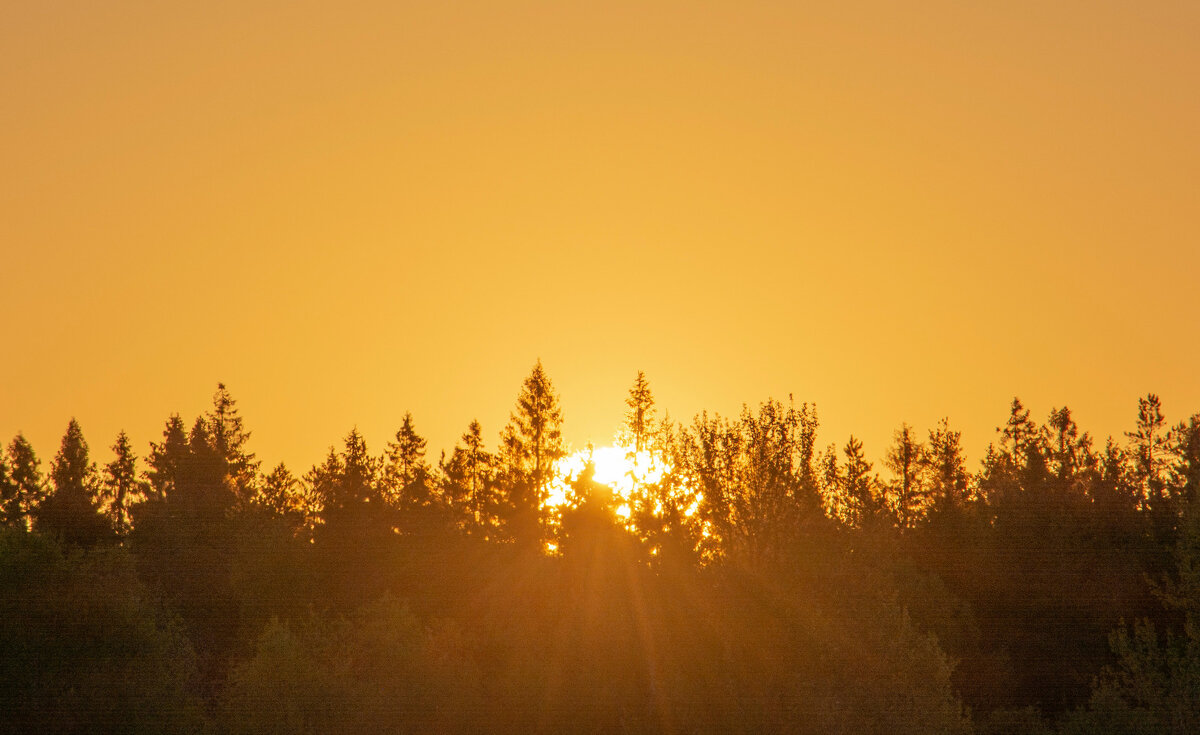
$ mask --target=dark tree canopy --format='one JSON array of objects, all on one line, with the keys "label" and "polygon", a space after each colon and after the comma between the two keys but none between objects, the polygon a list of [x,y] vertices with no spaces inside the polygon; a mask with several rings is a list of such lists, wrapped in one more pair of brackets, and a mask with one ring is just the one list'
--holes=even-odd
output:
[{"label": "dark tree canopy", "polygon": [[548,495],[549,484],[556,475],[555,463],[566,454],[561,432],[563,417],[558,396],[539,359],[524,382],[508,424],[502,432],[500,457],[507,497],[506,522],[509,534],[521,543],[536,544],[547,536],[546,521],[542,508]]},{"label": "dark tree canopy", "polygon": [[71,419],[51,467],[52,488],[35,513],[36,528],[58,536],[68,543],[92,545],[110,537],[113,531],[109,521],[103,515],[99,501],[99,480],[95,464],[90,461],[88,447],[79,424],[75,419]]},{"label": "dark tree canopy", "polygon": [[[961,436],[945,418],[926,431],[902,422],[877,462],[856,437],[818,453],[818,415],[812,405],[768,400],[727,417],[704,411],[686,423],[658,417],[648,380],[640,371],[627,395],[616,447],[593,447],[567,461],[560,399],[539,360],[523,384],[498,446],[489,448],[478,420],[434,463],[410,413],[377,455],[356,428],[301,478],[280,463],[267,472],[248,448],[250,434],[228,390],[219,384],[210,410],[189,421],[171,414],[139,473],[137,454],[124,431],[98,461],[72,419],[45,475],[30,443],[18,434],[0,456],[0,712],[0,732],[526,732],[1191,733],[1200,721],[1200,572],[1200,413],[1171,425],[1157,396],[1142,397],[1125,436],[1094,440],[1066,406],[1052,408],[1042,423],[1017,399],[973,472]],[[601,483],[600,464],[625,462]]]}]

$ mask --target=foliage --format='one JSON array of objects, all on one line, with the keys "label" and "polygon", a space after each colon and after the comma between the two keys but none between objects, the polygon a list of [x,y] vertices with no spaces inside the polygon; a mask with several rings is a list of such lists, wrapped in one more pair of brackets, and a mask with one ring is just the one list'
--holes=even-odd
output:
[{"label": "foliage", "polygon": [[[227,389],[219,385],[212,409],[190,423],[171,415],[139,478],[135,454],[123,432],[99,472],[73,420],[44,480],[32,447],[18,434],[0,458],[2,669],[14,731],[185,731],[205,728],[207,712],[220,729],[235,732],[435,731],[442,732],[968,732],[1057,732],[1185,733],[1200,729],[1200,520],[1200,414],[1171,426],[1155,395],[1139,400],[1135,431],[1098,445],[1063,406],[1041,423],[1015,398],[977,473],[967,470],[960,436],[944,419],[924,435],[903,423],[882,456],[883,478],[857,438],[818,454],[816,408],[770,400],[730,418],[703,412],[687,424],[658,419],[648,380],[639,372],[629,393],[622,440],[630,467],[619,492],[597,481],[594,465],[563,479],[560,400],[539,361],[525,381],[499,447],[489,451],[478,421],[433,465],[410,414],[380,457],[357,429],[300,479],[281,464],[266,473],[246,446],[250,436]],[[569,504],[552,512],[544,502],[552,481],[569,484]]]},{"label": "foliage", "polygon": [[[471,689],[478,686],[467,663],[458,658],[454,649],[443,646],[444,637],[425,632],[405,605],[387,596],[356,611],[352,616],[327,618],[315,614],[290,622],[273,619],[259,637],[252,657],[234,667],[222,707],[222,720],[229,733],[335,733],[444,731],[450,725],[462,726],[465,713],[473,709],[472,724],[483,725],[478,706],[471,708]],[[459,711],[442,706],[450,701]]]},{"label": "foliage", "polygon": [[102,496],[106,509],[106,514],[117,536],[122,538],[127,534],[131,521],[131,508],[145,496],[146,483],[138,478],[136,467],[136,456],[126,433],[121,430],[112,448],[115,458],[105,466],[102,481]]},{"label": "foliage", "polygon": [[565,446],[561,435],[562,415],[559,398],[539,359],[524,382],[508,424],[502,432],[500,458],[507,501],[504,520],[509,535],[523,545],[537,545],[548,536],[548,519],[543,511],[550,483],[555,475],[555,463],[565,455]]},{"label": "foliage", "polygon": [[202,702],[195,695],[196,672],[193,651],[178,622],[151,599],[137,579],[130,555],[118,548],[67,549],[48,536],[0,528],[0,670],[0,732],[25,733],[185,733],[205,730]]},{"label": "foliage", "polygon": [[34,512],[35,521],[38,528],[58,536],[68,543],[91,545],[111,538],[114,530],[101,512],[99,480],[95,465],[89,459],[88,447],[79,424],[72,418],[51,467],[52,490]]}]

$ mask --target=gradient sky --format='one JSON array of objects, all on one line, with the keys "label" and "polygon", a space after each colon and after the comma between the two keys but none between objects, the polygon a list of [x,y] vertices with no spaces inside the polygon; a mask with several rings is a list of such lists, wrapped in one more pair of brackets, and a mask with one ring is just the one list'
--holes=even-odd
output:
[{"label": "gradient sky", "polygon": [[98,461],[124,427],[143,456],[171,411],[193,419],[223,380],[238,400],[260,459],[304,471],[356,424],[379,451],[409,409],[434,450],[450,447],[474,417],[494,444],[524,378],[539,356],[562,396],[566,437],[576,446],[610,439],[636,370],[645,369],[661,406],[678,419],[789,395],[819,405],[823,444],[857,433],[877,460],[901,420],[924,430],[948,415],[977,459],[1018,394],[1039,418],[1067,403],[1084,428],[1102,435],[1131,429],[1139,395],[1159,392],[1172,423],[1200,409],[1200,3],[1147,1],[859,2],[108,2],[10,0],[0,5],[0,299],[4,355],[0,362],[0,441],[22,430],[48,462],[71,415],[78,417]]}]

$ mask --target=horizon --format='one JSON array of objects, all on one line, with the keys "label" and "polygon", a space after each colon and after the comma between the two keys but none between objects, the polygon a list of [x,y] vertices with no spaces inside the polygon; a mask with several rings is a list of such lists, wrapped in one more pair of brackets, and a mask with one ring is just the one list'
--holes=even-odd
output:
[{"label": "horizon", "polygon": [[[1089,433],[1098,451],[1111,436],[1120,446],[1127,442],[1126,432],[1135,427],[1138,400],[1152,393],[1161,397],[1168,427],[1183,422],[1200,411],[1175,407],[1169,397],[1151,390],[1129,399],[1128,417],[1111,430],[1102,430],[1074,405],[1060,402],[1049,405],[1043,410],[1020,395],[1011,396],[998,407],[995,419],[958,420],[953,414],[945,415],[952,429],[962,432],[962,443],[969,470],[975,471],[1008,415],[1009,406],[1013,398],[1020,399],[1035,421],[1043,423],[1052,409],[1069,407],[1081,431]],[[111,454],[110,446],[119,431],[126,431],[143,470],[151,442],[160,442],[163,426],[170,415],[177,412],[187,426],[211,408],[211,397],[217,386],[217,382],[203,399],[189,401],[195,410],[165,412],[152,428],[128,426],[109,418],[107,423],[118,426],[110,436],[100,437],[87,418],[75,413],[65,417],[56,432],[51,424],[38,433],[18,429],[0,438],[5,446],[18,432],[30,441],[44,465],[55,455],[68,421],[75,418],[80,424],[94,460],[102,464]],[[226,384],[251,435],[248,447],[262,464],[264,472],[282,462],[298,477],[323,461],[329,448],[339,448],[346,434],[355,428],[362,434],[372,455],[382,455],[386,444],[393,439],[407,409],[397,411],[393,428],[353,423],[331,434],[309,459],[283,457],[276,454],[280,442],[263,441],[260,424],[273,425],[277,422],[257,416],[233,385]],[[819,423],[817,438],[818,451],[834,445],[839,451],[851,435],[863,442],[867,459],[881,472],[884,454],[892,444],[893,434],[905,422],[922,439],[944,416],[935,417],[926,424],[899,420],[888,430],[879,421],[872,432],[851,428],[836,436],[829,427],[846,423],[830,419],[820,404],[792,395],[794,404],[815,406]],[[434,464],[442,451],[449,455],[472,420],[480,420],[487,448],[498,449],[500,433],[508,421],[518,391],[514,389],[512,399],[493,424],[476,415],[463,420],[462,427],[443,439],[428,429],[422,416],[412,411],[415,430],[428,441],[427,456]],[[584,451],[589,444],[598,447],[613,445],[621,426],[628,386],[612,401],[611,431],[597,435],[585,435],[579,430],[573,431],[570,412],[571,400],[559,387],[549,366],[547,372],[562,400],[564,413],[563,432],[570,454]],[[702,412],[736,419],[744,406],[754,409],[767,400],[788,401],[788,396],[764,396],[761,400],[745,401],[727,410],[701,406],[686,416],[679,415],[661,401],[659,387],[648,374],[659,420],[666,415],[678,426],[686,426]],[[444,420],[428,422],[445,428],[450,423]],[[318,427],[322,437],[329,433],[329,427]]]},{"label": "horizon", "polygon": [[734,6],[515,3],[464,10],[426,3],[359,2],[333,9],[253,2],[225,8],[119,2],[68,11],[20,1],[3,10],[0,49],[10,113],[0,117],[0,135],[13,142],[0,188],[0,224],[10,345],[0,367],[0,437],[22,431],[45,453],[76,415],[94,446],[106,448],[123,427],[143,454],[168,414],[202,412],[218,380],[240,400],[263,459],[307,466],[356,424],[377,447],[410,410],[433,446],[449,448],[474,417],[494,442],[528,367],[540,356],[561,394],[571,443],[607,442],[632,375],[642,369],[675,419],[789,396],[819,406],[825,442],[858,435],[877,458],[901,421],[922,428],[948,416],[975,458],[1017,395],[1040,416],[1065,403],[1095,432],[1124,432],[1142,395],[1157,392],[1175,419],[1200,406],[1200,329],[1189,305],[1195,287],[1200,111],[1189,70],[1200,67],[1200,11],[1191,3],[1109,8],[1081,2],[901,8],[869,0],[833,7],[753,3]]}]

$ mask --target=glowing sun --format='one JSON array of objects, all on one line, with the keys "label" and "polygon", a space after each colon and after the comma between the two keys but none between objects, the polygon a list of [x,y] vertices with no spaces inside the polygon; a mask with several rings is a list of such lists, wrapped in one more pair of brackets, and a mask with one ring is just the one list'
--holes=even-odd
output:
[{"label": "glowing sun", "polygon": [[584,449],[567,456],[557,464],[557,478],[551,486],[547,504],[556,507],[567,505],[570,482],[579,476],[589,461],[594,465],[594,481],[612,488],[617,505],[616,510],[618,516],[628,518],[630,511],[628,501],[637,484],[658,482],[664,473],[648,451],[636,452],[631,448],[615,444]]}]

